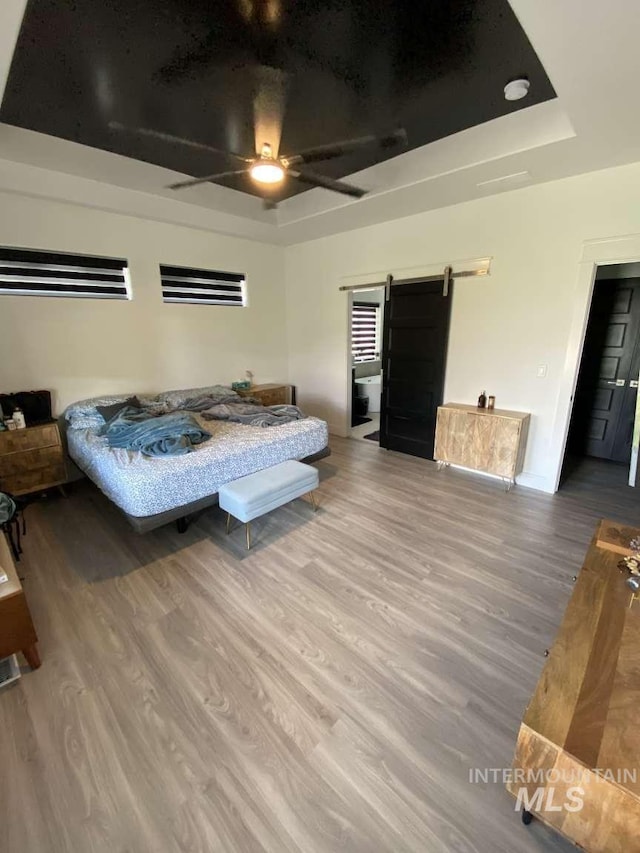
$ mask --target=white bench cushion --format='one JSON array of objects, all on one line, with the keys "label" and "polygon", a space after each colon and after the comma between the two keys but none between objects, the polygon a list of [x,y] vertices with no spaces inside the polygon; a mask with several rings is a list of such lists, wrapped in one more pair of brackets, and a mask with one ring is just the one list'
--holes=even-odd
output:
[{"label": "white bench cushion", "polygon": [[218,494],[219,506],[237,519],[246,523],[317,488],[319,481],[318,469],[294,460],[289,460],[246,476],[220,487]]}]

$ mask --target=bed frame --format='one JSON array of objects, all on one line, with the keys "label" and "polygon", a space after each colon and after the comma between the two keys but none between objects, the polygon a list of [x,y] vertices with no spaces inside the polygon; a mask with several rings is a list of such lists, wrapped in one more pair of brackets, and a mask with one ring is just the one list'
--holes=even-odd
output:
[{"label": "bed frame", "polygon": [[[154,515],[140,517],[132,516],[120,510],[136,532],[143,534],[162,526],[175,521],[179,533],[184,533],[188,528],[190,516],[201,510],[218,503],[218,495],[215,493],[198,500]],[[327,457],[332,453],[327,445],[324,449],[301,460],[305,463],[312,463]]]}]

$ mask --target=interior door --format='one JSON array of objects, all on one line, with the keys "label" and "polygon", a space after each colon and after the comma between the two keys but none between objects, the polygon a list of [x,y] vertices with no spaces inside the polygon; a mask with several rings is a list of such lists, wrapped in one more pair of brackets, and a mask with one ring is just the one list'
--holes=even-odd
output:
[{"label": "interior door", "polygon": [[638,347],[638,334],[640,330],[640,278],[616,280],[598,280],[594,295],[591,318],[586,338],[579,393],[582,398],[582,406],[589,410],[585,449],[586,455],[629,463],[637,392],[636,383],[640,366],[640,351]]},{"label": "interior door", "polygon": [[634,284],[633,303],[632,307],[636,317],[635,345],[631,361],[631,366],[629,370],[623,391],[621,407],[613,445],[612,460],[629,464],[631,457],[638,391],[638,381],[640,370],[640,320],[636,318],[640,315],[640,279],[636,279]]},{"label": "interior door", "polygon": [[384,314],[383,337],[383,380],[380,423],[380,445],[386,448],[433,460],[437,408],[442,402],[453,286],[450,282],[445,295],[444,280],[401,285],[393,285],[388,288]]}]

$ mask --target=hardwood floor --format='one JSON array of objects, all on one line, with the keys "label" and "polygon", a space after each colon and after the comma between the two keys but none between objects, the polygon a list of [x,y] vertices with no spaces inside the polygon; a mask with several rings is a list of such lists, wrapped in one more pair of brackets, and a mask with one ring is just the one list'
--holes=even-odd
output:
[{"label": "hardwood floor", "polygon": [[80,482],[67,500],[55,495],[28,508],[23,582],[39,635],[43,666],[0,693],[0,849],[8,853],[228,851],[327,851],[470,851],[504,853],[573,849],[539,824],[523,827],[503,786],[469,784],[469,767],[510,767],[519,723],[560,620],[597,519],[603,515],[638,523],[638,499],[630,489],[591,493],[581,488],[550,496],[518,488],[508,495],[496,481],[452,470],[437,473],[434,463],[380,450],[374,443],[333,439],[333,457],[321,463],[320,508],[316,515],[302,499],[253,523],[254,549],[245,553],[243,530],[224,535],[225,517],[217,508],[204,512],[183,536],[170,526],[139,537],[92,485]]}]

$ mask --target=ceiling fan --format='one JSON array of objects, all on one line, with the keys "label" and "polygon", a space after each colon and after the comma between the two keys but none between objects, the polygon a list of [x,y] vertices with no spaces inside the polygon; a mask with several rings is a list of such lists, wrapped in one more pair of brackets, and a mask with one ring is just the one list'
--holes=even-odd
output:
[{"label": "ceiling fan", "polygon": [[[292,178],[314,187],[320,187],[355,198],[362,198],[368,191],[341,180],[336,180],[308,169],[307,164],[338,158],[363,148],[387,149],[407,143],[407,135],[403,128],[385,136],[371,135],[319,146],[291,155],[279,156],[270,143],[264,141],[256,157],[246,157],[231,151],[224,151],[202,143],[147,128],[131,128],[116,122],[111,122],[109,126],[113,130],[126,132],[210,152],[242,164],[240,168],[215,173],[170,184],[167,189],[178,190],[243,174],[249,174],[253,181],[267,189],[277,188],[286,180]],[[274,208],[277,203],[268,197],[263,200],[265,207]]]}]

